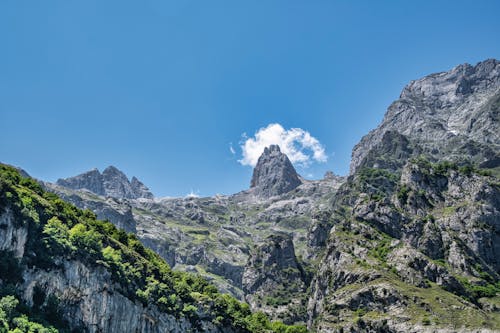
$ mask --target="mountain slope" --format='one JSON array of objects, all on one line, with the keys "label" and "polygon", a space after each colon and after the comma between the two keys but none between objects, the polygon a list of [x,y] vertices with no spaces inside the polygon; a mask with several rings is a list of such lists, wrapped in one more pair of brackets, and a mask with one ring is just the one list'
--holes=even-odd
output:
[{"label": "mountain slope", "polygon": [[500,149],[498,110],[500,91],[500,63],[496,60],[488,60],[475,66],[461,65],[448,72],[433,74],[411,83],[404,89],[400,99],[390,106],[381,124],[354,147],[350,176],[332,200],[332,213],[324,224],[331,229],[311,287],[312,295],[309,301],[309,324],[320,332],[341,332],[347,329],[365,332],[467,332],[474,331],[491,332],[500,330],[500,182],[498,176]]},{"label": "mountain slope", "polygon": [[43,191],[39,184],[28,178],[24,178],[13,168],[0,164],[0,268],[0,290],[2,294],[16,294],[30,310],[44,314],[43,319],[50,323],[61,322],[62,331],[67,327],[72,330],[91,332],[144,332],[157,331],[180,332],[192,331],[215,332],[250,332],[263,330],[305,332],[303,327],[288,327],[278,323],[271,324],[263,314],[251,314],[248,305],[239,302],[230,296],[219,294],[215,287],[202,278],[188,273],[174,272],[158,255],[144,247],[135,236],[118,229],[109,223],[97,220],[92,212],[79,210],[51,193]]}]

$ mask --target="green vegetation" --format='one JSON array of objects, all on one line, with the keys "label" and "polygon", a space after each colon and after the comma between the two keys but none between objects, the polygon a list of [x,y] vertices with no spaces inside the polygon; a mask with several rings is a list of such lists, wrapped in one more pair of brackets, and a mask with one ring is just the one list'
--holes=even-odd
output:
[{"label": "green vegetation", "polygon": [[400,175],[384,169],[370,168],[365,167],[360,170],[357,177],[355,179],[353,185],[355,189],[354,194],[365,193],[369,194],[371,200],[379,201],[391,194],[392,194],[400,177]]},{"label": "green vegetation", "polygon": [[[162,311],[173,315],[179,318],[184,317],[189,319],[195,328],[199,326],[199,314],[208,315],[214,323],[247,332],[306,332],[303,326],[288,326],[281,323],[271,323],[263,313],[252,313],[248,305],[240,302],[228,295],[220,294],[214,286],[199,276],[183,272],[173,271],[163,259],[151,250],[143,246],[136,236],[117,229],[112,223],[97,220],[95,215],[87,210],[81,210],[63,201],[54,194],[43,191],[40,185],[33,180],[21,177],[16,169],[0,164],[0,212],[9,207],[12,211],[17,223],[26,227],[29,233],[24,257],[19,261],[10,255],[2,255],[0,259],[0,279],[5,282],[19,282],[21,278],[20,274],[23,266],[55,269],[61,260],[79,260],[90,266],[104,266],[111,272],[112,278],[119,286],[118,291],[132,300],[141,302],[145,305],[155,304]],[[43,319],[54,324],[56,316],[49,315],[56,313],[58,304],[52,296],[40,294],[38,305],[51,308],[51,312],[43,312]],[[31,323],[27,317],[12,317],[8,312],[5,316],[6,330]],[[44,331],[40,327],[39,332],[55,332],[51,327]],[[21,332],[36,332],[24,328],[20,328]]]},{"label": "green vegetation", "polygon": [[39,323],[30,320],[27,315],[20,312],[19,309],[19,301],[15,296],[10,295],[0,298],[0,333],[21,333],[25,332],[50,333],[55,333],[59,332],[57,329],[49,325]]},{"label": "green vegetation", "polygon": [[469,296],[469,300],[476,302],[481,298],[485,297],[488,298],[494,297],[498,294],[500,294],[500,280],[495,283],[484,281],[480,281],[475,283],[464,277],[457,277],[457,278],[464,288]]},{"label": "green vegetation", "polygon": [[381,235],[381,239],[377,242],[376,246],[371,249],[370,249],[368,253],[373,257],[379,260],[384,264],[385,264],[387,260],[387,256],[391,249],[391,245],[392,239],[391,237],[385,234],[380,233]]},{"label": "green vegetation", "polygon": [[406,185],[404,185],[400,187],[397,193],[397,196],[399,200],[402,204],[406,204],[407,203],[408,197],[410,190]]},{"label": "green vegetation", "polygon": [[428,160],[425,156],[419,156],[419,157],[412,159],[411,162],[417,164],[421,168],[428,171],[429,174],[432,171],[435,175],[447,176],[450,170],[456,171],[464,175],[469,176],[473,174],[484,176],[494,176],[494,171],[490,169],[479,168],[479,167],[475,165],[470,163],[466,163],[459,166],[457,163],[448,161],[442,161],[437,163],[433,163]]}]

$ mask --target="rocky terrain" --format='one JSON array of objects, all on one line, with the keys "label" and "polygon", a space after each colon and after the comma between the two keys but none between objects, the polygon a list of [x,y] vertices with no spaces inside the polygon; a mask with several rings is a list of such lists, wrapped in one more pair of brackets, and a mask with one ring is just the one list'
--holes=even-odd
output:
[{"label": "rocky terrain", "polygon": [[[92,210],[97,216],[136,236],[147,247],[160,255],[176,271],[196,273],[213,282],[220,289],[248,303],[252,310],[259,310],[286,323],[306,323],[311,331],[326,332],[490,332],[500,331],[500,61],[487,60],[474,66],[466,64],[412,82],[404,88],[399,99],[391,104],[381,124],[362,139],[353,149],[350,176],[340,177],[328,172],[322,180],[311,181],[301,178],[277,145],[265,149],[254,170],[249,189],[233,195],[202,198],[154,198],[147,188],[134,177],[131,181],[115,167],[109,167],[101,174],[97,169],[53,184],[42,183],[43,187],[80,208]],[[65,267],[54,280],[60,285],[70,278]],[[24,240],[27,235],[20,233],[14,238]]]},{"label": "rocky terrain", "polygon": [[[350,174],[352,174],[362,165],[374,166],[400,168],[410,155],[424,154],[433,161],[445,159],[461,163],[472,162],[488,168],[500,166],[499,146],[500,138],[498,127],[500,119],[500,64],[498,60],[490,59],[473,66],[466,64],[460,65],[447,72],[432,74],[421,79],[413,81],[404,88],[399,99],[390,105],[381,124],[362,139],[353,149]],[[393,146],[391,151],[380,151],[380,143],[387,149],[390,142]],[[395,150],[397,145],[400,150]]]},{"label": "rocky terrain", "polygon": [[277,321],[272,322],[263,313],[252,313],[248,305],[240,302],[228,295],[220,294],[214,285],[197,275],[175,271],[158,255],[145,247],[134,235],[117,228],[109,222],[97,220],[95,214],[88,210],[81,210],[46,191],[32,178],[23,178],[15,168],[0,163],[0,332],[37,332],[44,333],[67,332],[247,332],[278,332],[306,333],[306,326],[289,326]]},{"label": "rocky terrain", "polygon": [[56,184],[70,189],[79,190],[87,190],[95,194],[108,197],[133,199],[142,198],[153,198],[153,194],[149,190],[144,184],[134,177],[133,176],[130,182],[124,173],[113,166],[110,166],[101,173],[96,169],[89,171],[77,176],[65,179],[61,179],[57,180]]},{"label": "rocky terrain", "polygon": [[[309,256],[308,233],[317,215],[323,210],[328,210],[329,200],[345,179],[331,174],[321,180],[311,181],[301,179],[286,156],[281,153],[278,146],[272,146],[265,151],[255,169],[250,189],[233,195],[208,198],[145,198],[133,199],[104,196],[92,191],[87,187],[82,191],[59,185],[65,182],[60,180],[57,184],[43,183],[46,188],[82,209],[89,209],[96,213],[98,218],[108,220],[129,232],[135,233],[144,244],[162,256],[175,269],[198,273],[212,281],[222,290],[242,300],[256,299],[253,294],[256,290],[246,288],[244,278],[250,258],[256,255],[256,248],[265,246],[273,235],[280,234],[289,239],[293,255],[299,257]],[[278,314],[274,309],[276,304],[271,296],[267,298],[260,289],[258,302],[251,302],[255,309],[263,310],[271,316],[289,323],[306,321],[306,302],[304,296],[302,301],[289,309],[285,306]],[[272,285],[280,285],[284,293],[288,292],[284,286],[286,281],[282,279]],[[84,179],[87,172],[70,179]]]}]

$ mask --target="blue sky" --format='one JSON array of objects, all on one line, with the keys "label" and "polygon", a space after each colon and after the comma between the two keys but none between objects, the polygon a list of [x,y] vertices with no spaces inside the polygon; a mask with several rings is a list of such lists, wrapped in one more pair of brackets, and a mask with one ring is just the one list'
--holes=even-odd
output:
[{"label": "blue sky", "polygon": [[473,64],[487,58],[500,58],[500,1],[273,1],[188,1],[21,1],[0,1],[0,161],[20,166],[38,178],[51,181],[77,174],[94,167],[102,169],[111,164],[140,179],[158,196],[182,196],[192,191],[204,195],[233,193],[248,187],[252,166],[241,164],[243,132],[250,138],[260,129],[279,123],[285,132],[298,127],[308,133],[325,149],[326,162],[310,158],[309,167],[297,166],[301,174],[320,179],[326,170],[347,174],[352,146],[380,122],[386,109],[410,80],[466,62]]}]

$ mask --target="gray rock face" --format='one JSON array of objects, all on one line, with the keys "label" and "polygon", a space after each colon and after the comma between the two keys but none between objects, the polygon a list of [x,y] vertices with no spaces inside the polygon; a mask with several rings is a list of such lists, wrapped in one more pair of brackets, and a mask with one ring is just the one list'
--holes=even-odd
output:
[{"label": "gray rock face", "polygon": [[98,169],[94,169],[83,173],[77,176],[65,179],[58,179],[57,182],[58,185],[73,189],[86,189],[96,194],[101,195],[106,195],[103,182],[103,178],[101,174]]},{"label": "gray rock face", "polygon": [[101,174],[97,168],[77,176],[58,180],[57,185],[76,190],[85,189],[98,195],[107,196],[118,198],[136,199],[139,198],[153,198],[153,194],[149,190],[144,184],[134,177],[129,181],[126,175],[115,167],[113,166],[109,166]]},{"label": "gray rock face", "polygon": [[[364,137],[353,149],[350,173],[353,174],[374,147],[383,141],[386,132],[391,131],[398,132],[419,147],[416,153],[423,153],[437,160],[444,158],[450,160],[461,161],[465,155],[479,163],[489,163],[492,167],[500,165],[500,159],[498,153],[500,142],[500,64],[498,60],[490,59],[473,66],[466,64],[458,66],[447,72],[433,74],[412,82],[404,88],[399,99],[390,106],[381,124]],[[400,150],[404,154],[411,153],[411,148]],[[404,148],[404,141],[399,145]]]},{"label": "gray rock face", "polygon": [[149,199],[153,198],[153,196],[148,187],[147,187],[140,181],[134,176],[133,176],[130,183],[132,192],[138,198],[149,198]]},{"label": "gray rock face", "polygon": [[266,147],[263,153],[259,158],[258,162],[253,172],[251,183],[251,187],[259,197],[267,198],[288,192],[294,189],[302,183],[297,174],[292,164],[286,155],[281,152],[279,146],[275,145],[271,145],[270,147]]},{"label": "gray rock face", "polygon": [[292,239],[289,235],[283,234],[277,234],[268,237],[260,244],[250,256],[243,275],[243,291],[247,294],[245,298],[252,308],[267,312],[271,317],[280,318],[286,322],[292,322],[305,321],[305,308],[306,302],[305,298],[306,280],[305,274],[302,267],[297,260]]},{"label": "gray rock face", "polygon": [[14,256],[17,258],[22,258],[24,254],[24,248],[27,241],[28,231],[26,228],[21,228],[16,223],[15,219],[11,210],[7,209],[3,214],[0,214],[0,250],[12,251]]},{"label": "gray rock face", "polygon": [[[102,333],[125,332],[138,332],[142,333],[159,332],[210,332],[214,333],[235,332],[233,328],[221,324],[217,325],[213,324],[209,314],[199,311],[200,325],[196,326],[185,317],[178,318],[173,315],[160,310],[157,306],[149,304],[145,306],[140,303],[130,300],[113,281],[111,273],[105,265],[90,265],[78,260],[71,260],[62,256],[55,259],[57,263],[57,269],[41,269],[34,267],[23,267],[23,277],[16,287],[27,304],[31,305],[35,303],[35,289],[42,290],[44,295],[42,301],[46,302],[49,295],[57,297],[63,318],[68,321],[71,329],[76,332]],[[0,212],[0,249],[13,253],[20,260],[26,252],[26,235],[28,235],[28,226],[14,216],[11,209],[8,207]]]}]

